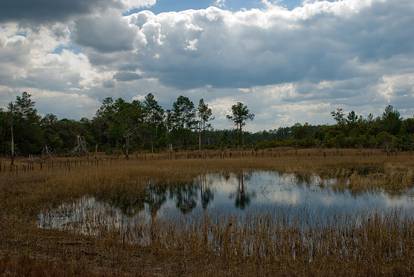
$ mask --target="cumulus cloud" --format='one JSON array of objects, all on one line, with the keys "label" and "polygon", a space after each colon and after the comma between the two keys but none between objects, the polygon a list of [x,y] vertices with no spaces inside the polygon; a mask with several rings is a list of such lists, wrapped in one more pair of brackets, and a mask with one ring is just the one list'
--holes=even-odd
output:
[{"label": "cumulus cloud", "polygon": [[121,0],[121,3],[124,5],[122,6],[128,10],[135,8],[148,7],[152,6],[156,4],[156,0]]},{"label": "cumulus cloud", "polygon": [[[35,29],[21,26],[15,23],[2,24],[0,31],[0,105],[4,106],[23,91],[29,91],[38,103],[41,111],[45,113],[57,111],[59,115],[73,118],[82,113],[90,115],[88,108],[97,106],[90,104],[97,102],[97,98],[88,96],[89,92],[107,80],[112,78],[112,74],[105,72],[100,72],[91,65],[87,56],[82,53],[76,53],[63,47],[60,51],[55,51],[61,46],[70,43],[69,31],[63,25],[44,26]],[[74,101],[60,101],[63,99],[71,99]],[[70,106],[74,106],[72,116]]]},{"label": "cumulus cloud", "polygon": [[219,7],[220,8],[224,8],[226,5],[226,0],[216,0],[213,2],[213,6]]},{"label": "cumulus cloud", "polygon": [[[356,1],[350,0],[337,2],[316,2],[290,11],[277,6],[264,10],[254,10],[231,12],[212,7],[205,10],[187,11],[155,15],[145,12],[130,16],[131,21],[136,23],[148,43],[142,49],[138,49],[137,62],[167,85],[183,88],[189,88],[210,85],[217,87],[242,87],[301,81],[341,80],[372,73],[364,67],[368,63],[400,55],[411,55],[414,50],[414,41],[406,38],[414,35],[414,31],[406,27],[414,24],[414,5],[412,1],[403,0],[397,5],[391,1]],[[401,30],[408,30],[402,34]]]},{"label": "cumulus cloud", "polygon": [[[40,105],[45,108],[54,101],[56,106],[61,105],[55,96],[61,94],[78,106],[76,116],[85,108],[85,115],[91,114],[89,110],[104,97],[109,96],[133,99],[154,92],[166,109],[178,95],[183,94],[196,101],[202,97],[211,105],[216,115],[215,127],[219,128],[230,127],[231,123],[224,118],[233,102],[244,101],[256,115],[255,122],[251,129],[265,129],[307,121],[314,123],[329,122],[329,112],[339,106],[365,114],[379,114],[386,104],[394,104],[406,117],[414,114],[414,67],[414,27],[414,2],[410,0],[358,0],[326,1],[306,0],[302,6],[289,10],[278,5],[278,1],[263,1],[266,8],[235,11],[219,8],[225,1],[210,1],[217,6],[205,9],[155,14],[147,9],[124,16],[124,11],[154,5],[156,0],[140,0],[40,1],[35,8],[31,1],[4,1],[0,2],[0,104],[4,104],[22,90],[34,91]],[[32,11],[22,8],[32,6]],[[22,24],[25,20],[33,24]],[[66,117],[70,112],[65,110]]]}]

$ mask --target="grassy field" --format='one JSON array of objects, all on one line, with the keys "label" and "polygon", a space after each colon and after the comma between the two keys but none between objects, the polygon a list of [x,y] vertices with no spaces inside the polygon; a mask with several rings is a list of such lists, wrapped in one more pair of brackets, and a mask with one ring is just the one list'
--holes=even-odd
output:
[{"label": "grassy field", "polygon": [[124,242],[116,231],[101,234],[99,238],[68,232],[38,229],[36,222],[38,213],[43,209],[87,195],[104,195],[120,188],[138,194],[143,190],[149,179],[174,183],[188,181],[200,174],[208,172],[236,171],[244,169],[272,169],[296,174],[305,178],[313,174],[328,178],[338,178],[337,189],[349,189],[356,192],[365,190],[380,189],[397,193],[413,186],[414,178],[414,155],[410,153],[397,153],[389,154],[374,150],[301,150],[283,149],[276,150],[233,152],[226,151],[188,152],[134,155],[127,161],[121,157],[59,158],[50,160],[18,159],[14,168],[10,168],[7,160],[1,160],[0,185],[0,275],[66,276],[77,275],[208,276],[213,274],[222,276],[327,275],[414,275],[414,222],[397,216],[383,218],[377,217],[346,229],[336,228],[311,229],[301,233],[299,226],[287,226],[267,216],[250,218],[244,225],[237,224],[232,218],[212,219],[207,216],[197,222],[181,224],[169,222],[155,222],[151,228],[151,242],[147,247]]}]

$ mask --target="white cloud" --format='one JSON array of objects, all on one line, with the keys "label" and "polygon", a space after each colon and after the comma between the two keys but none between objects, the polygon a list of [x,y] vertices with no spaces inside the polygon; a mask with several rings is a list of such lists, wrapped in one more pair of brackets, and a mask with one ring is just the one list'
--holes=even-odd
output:
[{"label": "white cloud", "polygon": [[410,73],[391,75],[387,75],[383,76],[381,82],[378,84],[377,89],[379,95],[383,96],[388,103],[392,103],[395,100],[409,99],[410,103],[414,98],[414,72]]},{"label": "white cloud", "polygon": [[[224,118],[235,101],[245,102],[256,115],[255,123],[247,126],[252,130],[270,128],[308,121],[312,123],[330,122],[329,112],[339,106],[365,114],[379,114],[386,104],[394,104],[406,116],[414,114],[414,64],[414,33],[414,3],[410,0],[375,0],[305,1],[302,7],[289,10],[269,1],[266,8],[245,10],[232,12],[219,7],[156,14],[145,10],[128,16],[122,16],[122,11],[154,5],[155,0],[94,0],[96,7],[86,5],[83,10],[72,9],[62,22],[55,23],[58,17],[48,18],[45,23],[36,16],[32,25],[18,24],[15,15],[0,20],[0,29],[0,104],[4,104],[24,89],[37,93],[39,105],[46,110],[58,97],[39,96],[43,91],[62,95],[77,107],[76,116],[84,109],[85,116],[103,98],[109,96],[131,98],[144,95],[149,92],[155,93],[166,109],[179,94],[187,95],[195,102],[202,97],[211,105],[216,115],[215,126],[219,128],[230,127],[230,122]],[[216,1],[217,7],[226,1]],[[70,110],[60,114],[69,116]]]},{"label": "white cloud", "polygon": [[100,104],[97,100],[85,94],[73,92],[74,93],[65,93],[63,94],[59,91],[51,91],[32,89],[25,89],[31,92],[33,98],[36,102],[39,109],[43,114],[50,113],[57,114],[62,117],[73,118],[78,119],[84,117],[91,117],[94,115]]},{"label": "white cloud", "polygon": [[[410,2],[403,0],[399,6],[389,1],[359,1],[349,0],[337,2],[316,2],[290,11],[277,5],[265,10],[254,10],[231,12],[212,7],[208,9],[166,13],[155,15],[147,11],[129,16],[131,23],[135,22],[140,29],[139,33],[147,43],[137,50],[136,60],[137,66],[141,67],[167,85],[183,88],[200,87],[207,85],[233,88],[303,81],[308,80],[317,82],[350,78],[364,74],[372,74],[372,71],[366,71],[365,63],[374,62],[383,58],[411,54],[414,47],[414,43],[402,36],[400,31],[410,24],[414,24],[414,19],[411,15],[414,9]],[[390,20],[395,24],[389,25]]]},{"label": "white cloud", "polygon": [[226,5],[226,0],[216,0],[213,2],[213,6],[219,7],[220,8],[224,8]]},{"label": "white cloud", "polygon": [[129,9],[145,7],[149,7],[154,5],[156,4],[156,0],[120,0],[124,7],[129,10]]}]

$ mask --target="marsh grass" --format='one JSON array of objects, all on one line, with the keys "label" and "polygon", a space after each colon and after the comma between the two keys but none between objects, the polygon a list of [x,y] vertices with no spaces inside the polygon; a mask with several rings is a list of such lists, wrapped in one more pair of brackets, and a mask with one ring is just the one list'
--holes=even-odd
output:
[{"label": "marsh grass", "polygon": [[108,239],[116,241],[117,243],[178,251],[189,254],[193,253],[217,256],[231,259],[250,258],[262,260],[273,260],[283,257],[310,263],[325,256],[334,256],[338,259],[349,260],[362,260],[368,256],[378,255],[379,259],[386,260],[401,259],[410,256],[414,246],[412,239],[414,232],[414,222],[411,218],[405,217],[395,211],[395,213],[384,215],[375,213],[365,217],[342,216],[336,216],[330,219],[328,225],[326,218],[319,218],[309,214],[300,216],[300,218],[292,218],[287,214],[271,214],[238,216],[211,216],[207,214],[200,218],[178,218],[174,220],[159,220],[143,221],[138,224],[121,224],[117,216],[110,218],[85,218],[85,221],[76,225],[63,225],[60,229],[70,233],[93,236],[103,240]]},{"label": "marsh grass", "polygon": [[[127,274],[147,276],[168,275],[172,276],[251,275],[394,275],[412,275],[414,271],[414,222],[397,214],[389,217],[374,216],[355,223],[352,219],[345,229],[338,226],[311,228],[304,229],[300,224],[286,224],[282,219],[264,215],[246,218],[241,225],[235,218],[215,218],[207,215],[200,220],[171,222],[155,220],[137,229],[131,229],[125,234],[113,228],[103,229],[99,236],[87,236],[77,233],[75,229],[63,231],[38,229],[36,222],[38,212],[87,195],[100,195],[104,197],[120,188],[136,193],[142,191],[148,180],[161,181],[172,184],[191,180],[200,174],[208,172],[227,172],[250,169],[261,169],[295,173],[303,179],[315,174],[325,178],[337,178],[344,181],[339,183],[338,189],[403,191],[413,186],[414,156],[408,152],[391,156],[377,151],[294,150],[289,149],[276,151],[238,152],[233,153],[209,152],[199,158],[200,153],[177,153],[171,158],[171,153],[139,156],[127,161],[115,158],[107,159],[100,157],[98,162],[58,159],[23,170],[26,160],[17,161],[18,171],[4,170],[7,161],[3,160],[0,175],[0,236],[0,274],[43,276],[47,267],[49,276],[65,275],[61,272],[71,272],[75,275],[94,273],[98,275],[119,275]],[[147,237],[147,243],[142,245],[131,243],[128,236],[136,236],[140,233]]]}]

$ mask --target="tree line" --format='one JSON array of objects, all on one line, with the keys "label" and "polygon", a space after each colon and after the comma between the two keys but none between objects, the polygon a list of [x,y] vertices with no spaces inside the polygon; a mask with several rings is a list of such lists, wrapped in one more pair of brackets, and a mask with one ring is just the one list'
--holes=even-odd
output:
[{"label": "tree line", "polygon": [[[204,100],[200,99],[197,106],[187,97],[179,96],[172,105],[171,109],[165,110],[150,92],[142,101],[135,100],[130,103],[121,98],[105,98],[92,119],[83,118],[79,120],[59,119],[53,113],[40,116],[29,93],[23,92],[21,96],[17,96],[15,101],[9,104],[6,110],[0,110],[0,152],[5,156],[15,149],[16,155],[44,154],[83,154],[80,152],[104,151],[110,154],[116,152],[122,152],[128,157],[130,151],[143,150],[157,151],[166,149],[201,149],[205,147],[215,147],[209,139],[208,134],[213,131],[211,123],[214,119],[211,108],[206,104]],[[232,107],[232,114],[228,116],[237,127],[237,145],[242,144],[243,128],[247,121],[253,119],[254,116],[244,104],[238,103]]]},{"label": "tree line", "polygon": [[258,145],[262,147],[290,146],[303,147],[317,147],[340,148],[380,148],[389,151],[401,151],[414,150],[414,118],[403,119],[399,111],[389,104],[380,116],[374,117],[371,113],[366,117],[356,114],[354,110],[346,113],[340,108],[330,114],[337,124],[331,125],[324,125],[296,124],[290,127],[282,128],[268,132],[261,132],[262,138]]},{"label": "tree line", "polygon": [[103,151],[109,154],[122,152],[127,158],[131,151],[143,150],[153,152],[165,150],[186,149],[219,149],[239,147],[264,148],[284,146],[299,147],[382,148],[389,150],[414,150],[414,118],[403,119],[399,112],[391,106],[387,106],[382,115],[375,117],[371,115],[364,117],[353,112],[345,113],[342,109],[338,109],[331,114],[336,123],[332,125],[314,125],[298,123],[290,127],[284,127],[273,130],[252,133],[244,131],[246,123],[254,119],[254,114],[242,103],[237,103],[231,107],[231,113],[226,117],[235,125],[233,130],[215,130],[212,125],[214,118],[212,111],[208,104],[201,98],[196,106],[188,97],[180,96],[173,103],[171,109],[164,109],[150,92],[142,101],[135,100],[130,102],[121,99],[105,98],[92,119],[83,118],[79,120],[59,119],[54,114],[39,115],[30,94],[25,92],[3,110],[0,109],[0,154],[9,156],[13,150],[15,155],[64,154],[82,154],[82,152]]}]

